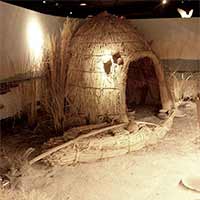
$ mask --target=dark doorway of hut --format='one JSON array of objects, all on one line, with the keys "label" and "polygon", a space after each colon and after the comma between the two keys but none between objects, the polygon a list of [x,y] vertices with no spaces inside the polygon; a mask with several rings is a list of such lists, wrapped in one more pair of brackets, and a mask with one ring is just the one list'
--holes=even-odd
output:
[{"label": "dark doorway of hut", "polygon": [[154,64],[151,58],[147,57],[143,57],[136,60],[130,62],[128,68],[126,88],[126,101],[128,112],[129,117],[133,115],[136,120],[151,122],[155,123],[160,121],[157,115],[158,112],[161,107],[161,103],[160,96],[158,79],[157,78],[154,67]]}]

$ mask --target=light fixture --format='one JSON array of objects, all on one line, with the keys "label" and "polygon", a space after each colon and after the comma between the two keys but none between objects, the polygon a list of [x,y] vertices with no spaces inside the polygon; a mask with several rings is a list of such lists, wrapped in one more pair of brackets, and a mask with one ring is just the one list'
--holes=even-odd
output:
[{"label": "light fixture", "polygon": [[59,3],[57,1],[55,5],[58,6],[59,6]]},{"label": "light fixture", "polygon": [[180,14],[182,18],[191,18],[193,14],[193,9],[190,10],[188,15],[187,12],[185,10],[178,8],[177,10],[179,14]]},{"label": "light fixture", "polygon": [[69,13],[71,16],[73,14],[71,10]]},{"label": "light fixture", "polygon": [[80,6],[86,6],[87,4],[83,2],[84,3],[80,3]]},{"label": "light fixture", "polygon": [[43,0],[44,5],[46,2],[47,1]]},{"label": "light fixture", "polygon": [[165,5],[163,4],[167,4],[167,0],[162,0],[162,4]]}]

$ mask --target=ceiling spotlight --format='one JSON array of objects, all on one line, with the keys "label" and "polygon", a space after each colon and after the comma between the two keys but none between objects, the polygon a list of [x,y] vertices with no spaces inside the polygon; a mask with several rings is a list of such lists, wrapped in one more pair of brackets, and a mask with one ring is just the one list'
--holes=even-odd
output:
[{"label": "ceiling spotlight", "polygon": [[80,3],[80,6],[86,6],[88,4],[84,3]]},{"label": "ceiling spotlight", "polygon": [[47,1],[43,0],[44,5],[46,2]]},{"label": "ceiling spotlight", "polygon": [[179,14],[180,14],[182,18],[191,18],[193,14],[193,9],[190,10],[188,15],[187,12],[185,10],[178,8],[177,10]]},{"label": "ceiling spotlight", "polygon": [[71,16],[73,14],[71,10],[69,13]]},{"label": "ceiling spotlight", "polygon": [[165,5],[163,4],[167,4],[167,0],[162,0],[162,4]]}]

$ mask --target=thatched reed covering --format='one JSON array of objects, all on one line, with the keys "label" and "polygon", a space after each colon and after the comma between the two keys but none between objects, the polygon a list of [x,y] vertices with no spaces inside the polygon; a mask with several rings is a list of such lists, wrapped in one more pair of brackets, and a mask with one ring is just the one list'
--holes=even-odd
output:
[{"label": "thatched reed covering", "polygon": [[126,108],[126,99],[125,95],[126,85],[126,81],[129,63],[140,58],[148,57],[153,61],[157,78],[158,77],[161,101],[163,108],[169,110],[172,106],[171,96],[167,88],[162,67],[159,60],[153,52],[148,44],[126,20],[110,15],[107,13],[102,13],[95,17],[86,21],[75,34],[72,40],[72,55],[70,63],[68,82],[69,86],[68,93],[71,105],[77,112],[85,115],[89,121],[91,123],[103,121],[107,117],[117,119],[120,121],[127,121]]}]

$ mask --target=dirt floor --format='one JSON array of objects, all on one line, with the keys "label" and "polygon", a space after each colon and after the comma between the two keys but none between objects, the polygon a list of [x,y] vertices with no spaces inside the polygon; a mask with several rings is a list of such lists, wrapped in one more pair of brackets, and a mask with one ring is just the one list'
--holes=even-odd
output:
[{"label": "dirt floor", "polygon": [[[161,140],[159,144],[123,156],[110,159],[99,162],[87,164],[80,164],[75,166],[65,167],[60,167],[52,169],[41,168],[41,165],[26,169],[26,173],[21,178],[19,188],[19,194],[15,193],[17,189],[11,191],[10,197],[15,195],[13,199],[48,200],[133,200],[200,200],[200,193],[186,189],[179,184],[182,177],[193,174],[200,175],[200,131],[198,128],[196,111],[196,107],[194,103],[190,103],[189,106],[183,106],[182,109],[187,115],[183,118],[176,118],[172,129],[165,138]],[[0,194],[0,199],[9,199],[8,191],[4,191],[5,196]]]}]

